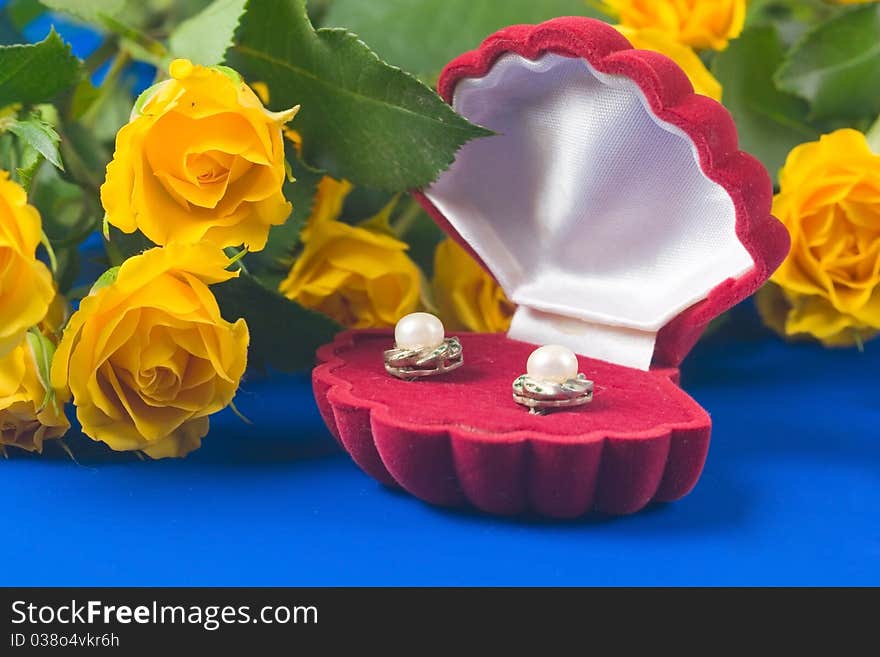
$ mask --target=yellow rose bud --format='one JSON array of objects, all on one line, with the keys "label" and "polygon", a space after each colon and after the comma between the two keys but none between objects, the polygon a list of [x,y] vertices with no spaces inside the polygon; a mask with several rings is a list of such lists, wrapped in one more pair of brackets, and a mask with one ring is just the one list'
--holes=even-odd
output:
[{"label": "yellow rose bud", "polygon": [[37,363],[35,353],[25,338],[10,352],[0,359],[0,445],[18,447],[31,452],[42,452],[44,441],[62,437],[69,428],[69,423],[63,411],[63,404],[66,393],[58,390],[54,400],[46,393],[48,381],[44,381]]},{"label": "yellow rose bud", "polygon": [[651,28],[638,29],[619,25],[616,27],[630,42],[636,49],[652,50],[667,56],[680,66],[689,79],[696,92],[720,102],[722,95],[722,87],[716,78],[712,75],[692,48],[676,41],[665,33],[659,30]]},{"label": "yellow rose bud", "polygon": [[69,316],[70,311],[70,307],[66,298],[61,293],[56,293],[49,306],[47,313],[41,322],[37,326],[40,332],[54,343],[57,343],[60,338],[63,328]]},{"label": "yellow rose bud", "polygon": [[198,447],[209,426],[208,416],[230,405],[245,369],[249,339],[248,327],[242,318],[231,324],[224,320],[209,285],[233,278],[236,274],[226,270],[229,261],[216,246],[204,242],[190,245],[176,244],[150,250],[123,263],[115,280],[91,293],[71,317],[53,361],[52,382],[55,387],[69,386],[84,433],[118,451],[141,450],[153,458],[183,456]]},{"label": "yellow rose bud", "polygon": [[42,231],[41,219],[37,209],[28,204],[24,189],[9,178],[8,172],[0,170],[0,356],[5,355],[21,343],[27,330],[44,318],[55,293],[51,274],[46,266],[36,258],[36,250],[41,241]]},{"label": "yellow rose bud", "polygon": [[350,190],[348,183],[325,178],[320,183],[314,208],[302,236],[304,250],[279,288],[282,294],[306,307],[324,313],[345,326],[360,328],[391,326],[399,319],[418,308],[421,276],[420,270],[406,254],[408,246],[385,231],[376,229],[372,222],[359,226],[348,225],[337,220],[341,212],[343,200]]},{"label": "yellow rose bud", "polygon": [[605,0],[602,6],[603,10],[619,19],[624,26],[636,29],[652,29],[661,32],[674,41],[699,49],[709,48],[719,50],[726,48],[729,40],[738,37],[744,26],[746,11],[746,0]]},{"label": "yellow rose bud", "polygon": [[285,171],[282,126],[293,117],[297,108],[280,114],[267,111],[253,91],[231,69],[196,66],[185,60],[175,60],[170,67],[171,78],[146,91],[136,105],[130,122],[118,132],[113,160],[109,165],[100,196],[110,224],[129,234],[138,229],[155,243],[210,241],[221,247],[243,245],[254,251],[264,248],[270,227],[284,222],[292,209],[282,194]]},{"label": "yellow rose bud", "polygon": [[788,227],[792,240],[791,253],[770,280],[781,287],[789,306],[783,326],[786,335],[809,334],[829,345],[852,344],[880,329],[880,156],[871,151],[863,134],[852,129],[842,129],[821,137],[819,141],[802,144],[791,151],[780,174],[780,191],[774,199],[773,212]]},{"label": "yellow rose bud", "polygon": [[515,306],[507,297],[495,280],[461,247],[451,239],[446,239],[438,245],[435,254],[433,289],[440,316],[448,329],[482,332],[505,332],[509,327]]}]

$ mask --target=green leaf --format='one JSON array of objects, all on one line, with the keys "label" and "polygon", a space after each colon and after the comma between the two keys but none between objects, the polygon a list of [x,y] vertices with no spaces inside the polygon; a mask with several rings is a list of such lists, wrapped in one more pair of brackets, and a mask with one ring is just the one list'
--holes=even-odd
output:
[{"label": "green leaf", "polygon": [[784,44],[790,46],[801,38],[806,32],[819,23],[826,20],[839,11],[839,7],[823,0],[750,0],[747,5],[746,27],[761,24],[772,23],[777,30]]},{"label": "green leaf", "polygon": [[4,132],[4,124],[8,124],[11,119],[8,117],[4,120],[0,120],[0,168],[14,173],[14,177],[26,190],[30,189],[33,178],[44,159],[40,153],[33,148],[30,144],[8,131]]},{"label": "green leaf", "polygon": [[60,177],[58,170],[52,167],[43,166],[38,169],[32,181],[29,194],[30,202],[40,211],[44,231],[57,252],[67,246],[76,245],[88,236],[95,228],[100,217],[97,198],[90,193],[86,193],[83,188]]},{"label": "green leaf", "polygon": [[96,197],[99,187],[103,183],[105,167],[111,158],[111,152],[98,140],[94,131],[90,130],[77,121],[63,126],[61,146],[61,152],[69,173],[75,181],[94,190]]},{"label": "green leaf", "polygon": [[40,411],[50,403],[54,405],[55,409],[59,411],[55,398],[55,392],[51,384],[50,372],[55,350],[55,344],[36,328],[31,328],[25,336],[32,356],[39,381],[45,392],[39,408]]},{"label": "green leaf", "polygon": [[99,142],[113,142],[119,129],[129,122],[132,109],[132,80],[123,78],[112,83],[105,82],[99,87],[98,92],[87,109],[80,117],[80,123],[89,130]]},{"label": "green leaf", "polygon": [[33,114],[23,119],[14,119],[5,124],[6,129],[21,139],[37,152],[59,169],[64,170],[59,151],[60,137],[53,127],[38,116]]},{"label": "green leaf", "polygon": [[117,280],[121,266],[117,265],[110,268],[100,275],[96,281],[95,281],[90,290],[90,294],[93,294],[106,287],[113,284]]},{"label": "green leaf", "polygon": [[81,68],[80,61],[71,53],[70,46],[65,44],[53,29],[44,40],[36,44],[0,46],[0,107],[13,103],[32,104],[49,101],[62,91],[76,84],[80,78]]},{"label": "green leaf", "polygon": [[22,34],[22,30],[28,23],[45,10],[37,0],[9,0],[0,7],[0,44],[14,44],[26,41]]},{"label": "green leaf", "polygon": [[297,157],[292,147],[288,149],[291,170],[296,179],[295,182],[286,182],[283,189],[285,197],[292,203],[293,207],[291,214],[285,223],[271,228],[266,246],[262,251],[249,254],[245,261],[249,269],[255,273],[261,281],[275,288],[287,273],[292,263],[293,254],[300,241],[300,234],[312,210],[318,185],[323,174],[304,165]]},{"label": "green leaf", "polygon": [[335,0],[308,0],[306,1],[308,13],[314,25],[321,26],[325,25],[324,19],[330,6]]},{"label": "green leaf", "polygon": [[511,24],[538,23],[558,16],[579,15],[603,16],[583,0],[332,0],[323,24],[344,27],[356,33],[376,50],[380,57],[420,76],[435,75],[454,57],[477,46],[492,33]]},{"label": "green leaf", "polygon": [[45,8],[39,0],[10,0],[6,6],[6,12],[15,30],[20,33],[26,26],[43,13],[45,12]]},{"label": "green leaf", "polygon": [[20,34],[13,27],[5,15],[2,8],[0,8],[0,45],[14,44],[23,40]]},{"label": "green leaf", "polygon": [[806,99],[810,105],[810,117],[816,119],[842,117],[854,119],[876,116],[880,109],[880,4],[872,3],[842,13],[811,30],[789,52],[775,78],[780,88]]},{"label": "green leaf", "polygon": [[40,165],[43,161],[43,156],[33,148],[26,144],[22,151],[18,162],[15,168],[16,174],[20,183],[26,190],[30,189],[34,175],[36,174]]},{"label": "green leaf", "polygon": [[[58,271],[54,276],[60,292],[69,298],[74,296],[72,289],[78,278],[80,269],[80,253],[77,245],[74,245],[55,249],[58,266]],[[84,289],[77,297],[78,298],[86,294],[88,290]]]},{"label": "green leaf", "polygon": [[156,64],[168,54],[165,47],[146,33],[150,28],[155,27],[152,23],[156,15],[154,4],[140,0],[40,0],[44,4],[52,9],[70,14],[77,18],[121,37],[129,54]]},{"label": "green leaf", "polygon": [[268,367],[287,372],[308,369],[314,365],[316,348],[330,340],[340,327],[327,317],[307,309],[269,289],[252,276],[241,271],[239,277],[212,287],[226,321],[234,321],[242,316],[246,320],[250,331],[249,366],[260,368]]},{"label": "green leaf", "polygon": [[94,24],[102,24],[105,17],[117,17],[122,12],[126,5],[126,0],[41,0],[42,3],[51,9],[68,13],[84,21]]},{"label": "green leaf", "polygon": [[213,65],[222,62],[226,52],[231,45],[247,0],[215,0],[200,13],[182,22],[171,34],[169,38],[170,49],[173,56],[186,58],[198,64]]},{"label": "green leaf", "polygon": [[70,121],[75,121],[82,117],[97,100],[100,96],[100,89],[93,84],[88,78],[83,78],[76,86],[70,95],[66,116]]},{"label": "green leaf", "polygon": [[55,346],[48,338],[44,336],[36,329],[30,329],[26,335],[27,342],[34,360],[39,380],[43,387],[48,392],[51,390],[50,377],[51,362],[55,351]]},{"label": "green leaf", "polygon": [[724,87],[724,101],[737,123],[741,148],[759,158],[768,169],[774,181],[790,150],[796,145],[817,138],[817,131],[806,122],[807,106],[802,100],[777,90],[772,77],[783,56],[782,44],[775,29],[768,25],[757,25],[747,29],[722,52],[717,53],[711,70]]},{"label": "green leaf", "polygon": [[340,29],[312,29],[302,0],[258,0],[250,3],[240,25],[237,44],[227,53],[228,62],[249,80],[267,83],[273,107],[281,109],[303,104],[296,123],[303,136],[304,161],[333,175],[360,184],[398,192],[427,185],[451,163],[457,150],[469,140],[491,134],[460,117],[430,89],[411,76],[382,62],[356,35]]}]

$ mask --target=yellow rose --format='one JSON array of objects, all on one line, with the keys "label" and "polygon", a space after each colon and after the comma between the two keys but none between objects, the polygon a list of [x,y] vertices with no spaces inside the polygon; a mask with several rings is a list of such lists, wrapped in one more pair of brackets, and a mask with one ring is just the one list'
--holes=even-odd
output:
[{"label": "yellow rose", "polygon": [[138,229],[155,243],[211,241],[221,247],[245,244],[251,251],[264,248],[270,227],[284,222],[292,209],[282,194],[285,171],[282,125],[293,117],[297,109],[279,113],[268,112],[253,91],[230,70],[195,66],[185,60],[175,60],[169,67],[171,78],[147,91],[136,104],[132,120],[118,132],[113,160],[108,166],[106,180],[100,191],[108,222],[128,234]]},{"label": "yellow rose", "polygon": [[441,318],[448,329],[482,332],[505,332],[509,327],[515,306],[507,297],[495,280],[461,247],[451,239],[446,239],[438,245],[435,254],[433,289]]},{"label": "yellow rose", "polygon": [[0,446],[13,446],[34,452],[42,452],[44,441],[62,437],[69,428],[69,423],[63,411],[64,393],[59,390],[54,400],[48,399],[46,384],[40,374],[36,359],[27,339],[23,339],[11,352],[0,358]]},{"label": "yellow rose", "polygon": [[338,221],[344,199],[350,190],[350,183],[325,177],[320,184],[312,213],[302,235],[304,250],[279,288],[281,293],[304,306],[326,314],[345,326],[360,328],[391,326],[401,317],[415,310],[419,306],[421,272],[406,253],[408,246],[389,233],[383,214],[357,227]]},{"label": "yellow rose", "polygon": [[728,41],[737,37],[743,29],[746,12],[746,0],[605,0],[602,8],[608,13],[618,18],[624,26],[640,30],[647,28],[659,31],[675,41],[699,49],[709,48],[720,50],[726,48]]},{"label": "yellow rose", "polygon": [[230,261],[213,245],[204,242],[190,245],[174,244],[150,250],[123,263],[114,281],[90,294],[71,317],[53,361],[52,382],[55,387],[69,386],[84,433],[118,451],[141,450],[153,458],[183,456],[197,447],[209,428],[208,416],[230,405],[246,366],[249,332],[243,318],[231,324],[221,317],[218,305],[208,285],[233,278],[236,274],[225,269]]},{"label": "yellow rose", "polygon": [[[782,288],[788,309],[781,326],[786,335],[809,334],[829,345],[851,344],[871,335],[880,328],[880,156],[871,151],[863,134],[854,130],[842,129],[821,137],[819,141],[802,144],[791,151],[780,174],[780,191],[774,199],[773,212],[787,226],[792,238],[791,252],[771,280]],[[765,296],[763,307],[770,305]]]},{"label": "yellow rose", "polygon": [[8,172],[0,170],[0,356],[7,354],[21,343],[27,330],[44,318],[55,293],[51,274],[46,266],[35,257],[36,250],[41,241],[42,227],[40,215],[34,207],[28,204],[24,189],[9,178]]},{"label": "yellow rose", "polygon": [[665,33],[659,30],[651,28],[638,29],[618,24],[615,28],[624,35],[635,48],[655,51],[667,56],[680,66],[691,82],[696,92],[720,102],[722,97],[722,87],[716,78],[712,75],[692,48],[676,41]]}]

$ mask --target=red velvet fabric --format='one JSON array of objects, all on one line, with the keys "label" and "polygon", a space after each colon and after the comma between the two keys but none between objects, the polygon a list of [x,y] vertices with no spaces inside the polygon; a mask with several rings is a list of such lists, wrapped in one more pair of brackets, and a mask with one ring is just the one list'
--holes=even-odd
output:
[{"label": "red velvet fabric", "polygon": [[[520,25],[506,28],[487,38],[479,49],[461,55],[446,66],[439,79],[438,90],[443,99],[451,103],[457,83],[464,78],[484,76],[502,54],[515,53],[532,60],[549,53],[586,59],[599,72],[628,76],[641,88],[652,110],[659,118],[681,129],[695,144],[704,173],[728,192],[734,204],[737,218],[736,229],[738,237],[754,260],[755,267],[740,278],[727,280],[712,291],[708,298],[687,309],[660,330],[656,341],[653,363],[659,366],[678,366],[711,320],[756,291],[779,265],[788,253],[790,241],[787,229],[770,214],[773,190],[770,179],[763,165],[753,157],[739,150],[735,125],[728,111],[713,99],[695,94],[687,77],[675,63],[659,53],[634,49],[620,33],[601,21],[580,17],[563,17],[537,25]],[[418,192],[414,195],[440,226],[472,254],[476,255],[427,197]]]},{"label": "red velvet fabric", "polygon": [[397,380],[385,373],[381,352],[394,344],[391,330],[345,332],[318,352],[321,363],[314,371],[313,382],[321,413],[334,435],[364,470],[386,485],[398,485],[426,501],[441,505],[458,505],[468,502],[489,513],[512,514],[530,511],[551,516],[573,517],[594,509],[609,513],[631,513],[653,500],[671,501],[686,494],[697,480],[705,458],[712,423],[706,412],[672,381],[678,371],[671,369],[647,372],[580,357],[581,371],[596,382],[593,403],[583,407],[534,416],[512,400],[511,382],[521,373],[534,346],[494,334],[460,334],[466,365],[448,374],[414,382]]},{"label": "red velvet fabric", "polygon": [[[652,371],[646,372],[581,357],[582,371],[597,384],[592,405],[535,417],[511,401],[511,383],[523,370],[532,346],[497,335],[461,335],[466,365],[439,378],[414,382],[398,381],[384,372],[381,353],[394,342],[390,331],[346,332],[317,352],[321,363],[313,373],[314,392],[327,426],[363,470],[384,484],[400,486],[425,501],[441,505],[471,504],[490,513],[513,514],[530,511],[554,517],[574,517],[594,510],[615,514],[632,513],[652,501],[678,500],[695,486],[705,460],[712,425],[708,414],[677,386],[679,366],[710,320],[757,290],[788,253],[789,237],[783,226],[769,214],[773,187],[760,162],[738,150],[735,126],[726,109],[710,99],[696,95],[683,72],[670,60],[657,53],[635,50],[614,28],[587,18],[560,18],[535,26],[512,26],[492,35],[476,50],[462,55],[445,67],[438,84],[439,93],[450,103],[459,79],[485,75],[499,56],[511,52],[533,59],[547,52],[586,59],[599,71],[631,77],[643,91],[654,114],[684,131],[694,142],[704,173],[728,191],[736,209],[736,233],[756,263],[754,269],[740,278],[724,281],[705,299],[680,314],[658,332]],[[473,254],[429,200],[417,191],[416,197],[439,224]]]}]

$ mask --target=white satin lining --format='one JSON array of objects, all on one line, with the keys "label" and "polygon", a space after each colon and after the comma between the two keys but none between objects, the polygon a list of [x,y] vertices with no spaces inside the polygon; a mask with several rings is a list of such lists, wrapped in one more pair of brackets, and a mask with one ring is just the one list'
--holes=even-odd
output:
[{"label": "white satin lining", "polygon": [[461,115],[500,134],[471,142],[460,150],[453,165],[426,191],[429,198],[495,274],[508,296],[520,306],[509,336],[537,344],[562,343],[581,354],[645,370],[650,366],[657,331],[683,310],[706,297],[711,290],[726,279],[740,276],[755,264],[735,234],[735,208],[725,189],[702,174],[694,145],[681,130],[654,117],[638,85],[628,78],[598,73],[584,60],[549,54],[533,62],[517,55],[503,55],[485,77],[464,79],[457,85],[453,105]]}]

